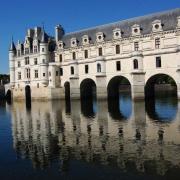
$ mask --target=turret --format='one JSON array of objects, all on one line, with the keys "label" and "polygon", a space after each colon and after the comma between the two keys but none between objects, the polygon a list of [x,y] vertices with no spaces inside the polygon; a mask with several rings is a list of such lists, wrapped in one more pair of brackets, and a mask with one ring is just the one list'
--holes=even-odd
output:
[{"label": "turret", "polygon": [[13,41],[13,38],[12,41],[10,45],[9,52],[9,60],[10,74],[10,82],[13,87],[15,84],[15,61],[16,49],[15,45]]},{"label": "turret", "polygon": [[65,32],[62,26],[61,25],[57,25],[55,28],[55,38],[57,43],[61,38],[62,38],[65,33]]},{"label": "turret", "polygon": [[43,83],[46,87],[48,84],[48,68],[49,58],[48,43],[48,38],[44,30],[44,29],[43,27],[41,34],[40,50],[40,59],[41,73],[40,77],[41,75],[42,85]]}]

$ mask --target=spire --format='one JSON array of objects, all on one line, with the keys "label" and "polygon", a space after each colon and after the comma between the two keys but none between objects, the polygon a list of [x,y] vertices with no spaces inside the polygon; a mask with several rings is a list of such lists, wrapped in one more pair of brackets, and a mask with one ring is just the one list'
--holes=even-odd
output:
[{"label": "spire", "polygon": [[13,39],[13,36],[11,42],[10,46],[9,51],[15,51],[16,49]]},{"label": "spire", "polygon": [[46,34],[44,29],[44,25],[43,24],[42,30],[41,43],[47,43],[47,39]]}]

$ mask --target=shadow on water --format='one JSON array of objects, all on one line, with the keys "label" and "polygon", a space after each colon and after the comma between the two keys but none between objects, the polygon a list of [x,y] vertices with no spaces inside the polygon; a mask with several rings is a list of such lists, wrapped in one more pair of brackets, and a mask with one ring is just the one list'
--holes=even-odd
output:
[{"label": "shadow on water", "polygon": [[130,92],[122,92],[116,96],[108,98],[108,110],[111,117],[116,120],[128,120],[130,117],[132,113],[132,101]]},{"label": "shadow on water", "polygon": [[82,114],[86,117],[93,118],[96,116],[97,110],[97,102],[95,97],[90,97],[86,99],[85,98],[81,98],[81,110]]}]

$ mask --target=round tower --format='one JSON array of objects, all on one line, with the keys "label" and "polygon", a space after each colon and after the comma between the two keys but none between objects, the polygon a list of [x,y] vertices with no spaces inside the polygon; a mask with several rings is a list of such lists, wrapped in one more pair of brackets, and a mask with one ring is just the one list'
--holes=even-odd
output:
[{"label": "round tower", "polygon": [[48,42],[48,38],[44,31],[44,29],[42,29],[42,32],[40,46],[40,71],[41,83],[45,85],[46,87],[48,84],[48,69],[49,57]]},{"label": "round tower", "polygon": [[13,88],[15,85],[15,62],[16,48],[14,44],[13,39],[12,40],[9,50],[9,61],[10,75],[10,84]]}]

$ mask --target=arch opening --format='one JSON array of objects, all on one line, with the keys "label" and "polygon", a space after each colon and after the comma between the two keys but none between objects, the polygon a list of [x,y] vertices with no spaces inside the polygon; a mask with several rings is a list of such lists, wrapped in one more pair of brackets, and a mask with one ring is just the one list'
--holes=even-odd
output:
[{"label": "arch opening", "polygon": [[8,104],[11,104],[12,100],[11,90],[7,90],[6,94],[5,98],[6,96],[6,100]]},{"label": "arch opening", "polygon": [[115,76],[109,81],[107,89],[108,93],[108,110],[112,118],[118,120],[127,119],[131,116],[132,110],[131,91],[131,85],[128,79],[122,76]]},{"label": "arch opening", "polygon": [[131,85],[128,79],[122,76],[116,76],[114,77],[109,81],[107,89],[108,93],[108,98],[112,98],[115,99],[119,97],[121,95],[119,94],[127,93],[125,94],[130,94],[131,90]]},{"label": "arch opening", "polygon": [[31,89],[29,85],[28,84],[25,88],[25,94],[26,102],[26,106],[27,108],[31,108]]},{"label": "arch opening", "polygon": [[145,95],[146,99],[157,96],[165,96],[169,95],[173,96],[177,96],[177,86],[175,80],[170,76],[166,74],[157,74],[151,77],[150,77],[146,83],[145,88]]},{"label": "arch opening", "polygon": [[96,113],[96,86],[95,82],[91,79],[88,78],[88,79],[83,80],[80,85],[80,89],[81,105],[81,110],[83,114],[87,117],[94,117]]},{"label": "arch opening", "polygon": [[149,117],[159,122],[167,122],[171,121],[175,118],[177,111],[177,86],[175,80],[170,76],[166,74],[156,74],[148,79],[145,86],[145,100],[146,111]]},{"label": "arch opening", "polygon": [[88,78],[88,79],[83,80],[80,85],[80,93],[81,99],[92,99],[96,98],[96,86],[95,82],[91,79]]},{"label": "arch opening", "polygon": [[65,90],[65,100],[66,110],[66,114],[70,114],[71,113],[71,109],[70,96],[70,83],[69,82],[65,82],[64,86]]}]

